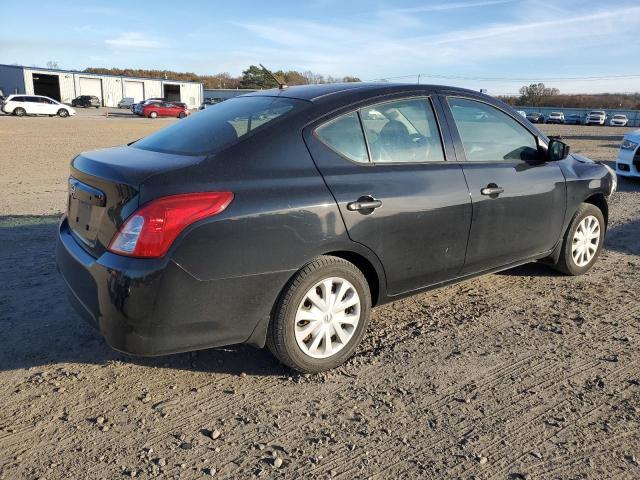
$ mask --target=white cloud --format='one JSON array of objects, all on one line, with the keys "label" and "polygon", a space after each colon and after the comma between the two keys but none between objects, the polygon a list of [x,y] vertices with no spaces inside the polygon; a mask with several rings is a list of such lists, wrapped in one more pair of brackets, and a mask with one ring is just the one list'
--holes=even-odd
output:
[{"label": "white cloud", "polygon": [[145,49],[151,49],[164,48],[168,46],[164,42],[148,37],[144,34],[139,32],[125,32],[115,38],[106,40],[105,44],[115,47],[121,47]]},{"label": "white cloud", "polygon": [[[619,38],[633,38],[640,25],[640,6],[574,11],[572,15],[539,16],[524,12],[520,20],[454,29],[438,33],[435,26],[413,29],[391,28],[385,19],[375,15],[362,20],[355,29],[351,24],[340,23],[328,24],[308,21],[296,21],[297,29],[291,29],[291,20],[286,18],[264,19],[259,23],[235,23],[259,39],[253,41],[254,45],[236,49],[239,58],[249,58],[281,68],[308,69],[337,76],[356,74],[365,79],[392,76],[410,75],[427,72],[436,73],[457,72],[461,75],[475,71],[483,71],[490,62],[512,62],[508,71],[500,71],[488,76],[505,77],[523,77],[517,72],[522,68],[530,72],[532,67],[539,64],[545,67],[541,71],[545,77],[580,75],[570,68],[563,70],[562,56],[566,55],[568,60],[585,63],[584,52],[589,51],[588,64],[598,62],[610,64],[606,45],[620,45]],[[482,2],[457,2],[450,6],[478,5]],[[549,70],[547,64],[556,60],[560,70]],[[499,87],[502,91],[514,88],[511,84],[502,83]],[[451,83],[447,78],[438,83]]]},{"label": "white cloud", "polygon": [[472,8],[478,8],[514,2],[516,0],[478,0],[474,1],[452,2],[437,4],[419,6],[419,7],[400,8],[396,9],[388,10],[389,12],[408,13],[433,12]]}]

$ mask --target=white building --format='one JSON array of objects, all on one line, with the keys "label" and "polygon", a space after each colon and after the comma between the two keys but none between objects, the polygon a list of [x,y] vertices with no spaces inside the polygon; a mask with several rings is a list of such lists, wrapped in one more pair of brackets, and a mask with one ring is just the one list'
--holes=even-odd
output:
[{"label": "white building", "polygon": [[6,65],[0,64],[0,88],[5,96],[16,93],[39,95],[44,95],[65,103],[69,103],[79,95],[93,95],[99,98],[103,106],[115,107],[123,97],[132,97],[137,101],[155,97],[163,97],[170,101],[179,101],[186,104],[191,108],[197,108],[203,101],[203,84],[198,82],[191,82],[166,79],[140,78],[116,75],[96,74],[73,71]]}]

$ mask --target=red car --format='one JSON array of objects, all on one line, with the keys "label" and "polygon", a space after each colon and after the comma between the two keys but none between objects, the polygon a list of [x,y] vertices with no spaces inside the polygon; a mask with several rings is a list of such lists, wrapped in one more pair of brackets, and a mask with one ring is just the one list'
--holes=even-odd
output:
[{"label": "red car", "polygon": [[152,103],[145,106],[142,111],[142,116],[151,118],[164,117],[174,117],[183,118],[190,114],[185,104],[178,105],[168,102],[158,102],[156,103]]}]

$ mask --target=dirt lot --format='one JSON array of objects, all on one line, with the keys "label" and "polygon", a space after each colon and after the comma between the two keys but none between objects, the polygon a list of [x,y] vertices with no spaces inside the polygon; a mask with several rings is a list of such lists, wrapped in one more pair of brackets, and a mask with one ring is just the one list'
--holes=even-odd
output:
[{"label": "dirt lot", "polygon": [[[531,265],[428,293],[376,309],[366,340],[353,360],[343,367],[321,376],[297,376],[280,366],[267,352],[239,346],[155,359],[135,359],[114,352],[69,309],[56,271],[53,255],[57,212],[64,208],[68,161],[79,151],[128,142],[172,121],[116,118],[22,119],[0,118],[0,478],[80,479],[134,477],[198,478],[212,474],[220,478],[491,478],[501,479],[576,478],[640,478],[640,302],[638,298],[640,255],[640,182],[620,181],[619,192],[612,200],[610,228],[602,257],[590,274],[575,279],[561,276],[541,266]],[[624,128],[544,126],[549,133],[563,134],[574,150],[601,160],[614,160]]]}]

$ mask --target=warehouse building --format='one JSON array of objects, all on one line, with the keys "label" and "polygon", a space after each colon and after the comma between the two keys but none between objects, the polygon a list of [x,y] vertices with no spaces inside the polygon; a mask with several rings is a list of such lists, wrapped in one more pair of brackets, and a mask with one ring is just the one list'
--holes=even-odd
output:
[{"label": "warehouse building", "polygon": [[170,101],[177,101],[185,103],[191,108],[197,108],[203,100],[203,83],[164,79],[127,77],[118,75],[94,74],[74,71],[7,65],[0,65],[0,88],[5,96],[16,93],[48,96],[63,103],[69,103],[79,95],[92,95],[99,98],[103,106],[115,107],[123,97],[133,97],[136,102],[149,98],[163,97]]}]

